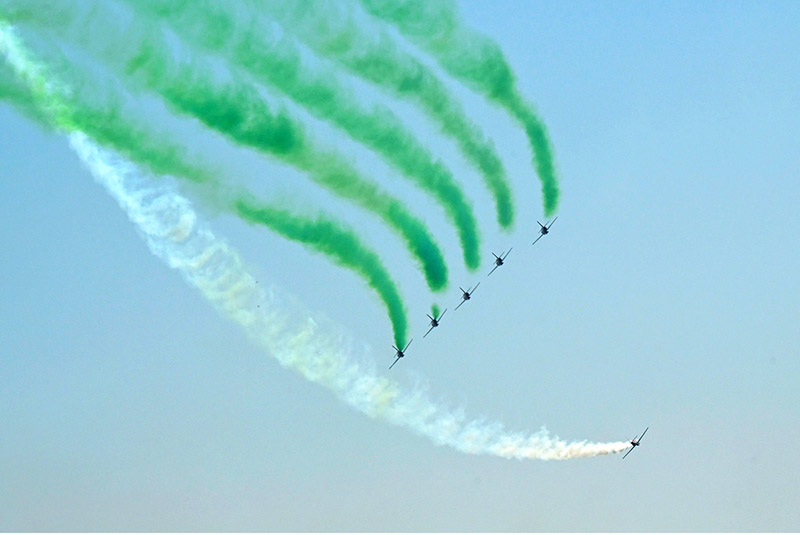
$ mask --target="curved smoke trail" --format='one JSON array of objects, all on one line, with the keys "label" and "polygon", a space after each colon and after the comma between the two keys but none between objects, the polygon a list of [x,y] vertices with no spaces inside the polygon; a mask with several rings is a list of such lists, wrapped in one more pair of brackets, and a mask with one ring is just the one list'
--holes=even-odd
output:
[{"label": "curved smoke trail", "polygon": [[[146,179],[136,167],[101,149],[83,133],[75,131],[74,125],[68,124],[63,129],[69,131],[71,145],[98,181],[113,195],[142,233],[151,251],[177,270],[225,315],[240,324],[251,338],[264,348],[284,366],[329,389],[339,398],[366,415],[406,427],[438,444],[446,445],[467,453],[493,455],[508,458],[567,459],[619,452],[629,447],[628,441],[599,444],[583,442],[568,443],[551,437],[543,430],[538,433],[509,433],[499,424],[466,419],[463,414],[435,404],[420,390],[409,391],[392,381],[377,375],[370,366],[361,363],[349,348],[355,343],[343,335],[339,327],[312,319],[294,299],[275,288],[266,289],[256,284],[236,252],[203,225],[187,200],[178,194],[163,180]],[[32,77],[42,82],[45,93],[51,82],[44,77]],[[0,21],[0,36],[4,36],[4,27]],[[7,48],[1,51],[8,57],[11,50]],[[59,101],[49,101],[57,109]],[[6,43],[0,38],[0,48]]]},{"label": "curved smoke trail", "polygon": [[406,36],[434,56],[442,67],[455,77],[482,93],[492,101],[506,109],[524,128],[534,153],[534,164],[541,182],[545,215],[549,217],[557,210],[560,192],[555,168],[552,148],[543,121],[516,88],[515,76],[500,47],[489,38],[463,25],[452,0],[360,0],[366,9],[373,15],[394,25]]},{"label": "curved smoke trail", "polygon": [[584,441],[570,443],[549,436],[546,430],[531,434],[506,432],[501,424],[468,420],[460,413],[433,403],[422,390],[407,391],[397,383],[377,375],[353,357],[349,347],[355,345],[336,326],[313,319],[295,299],[274,287],[265,288],[248,273],[242,259],[228,244],[217,238],[198,218],[188,200],[163,185],[157,187],[140,175],[135,167],[112,156],[99,148],[81,134],[71,134],[70,139],[72,146],[100,184],[108,190],[142,232],[152,252],[178,271],[222,313],[243,327],[250,338],[278,360],[284,366],[325,387],[350,406],[371,417],[406,427],[440,445],[447,445],[465,453],[493,455],[506,458],[550,460],[597,456],[623,451],[630,446],[629,442],[591,443]]},{"label": "curved smoke trail", "polygon": [[[95,140],[116,150],[152,170],[194,181],[200,180],[212,190],[216,191],[218,185],[205,170],[186,163],[181,150],[166,140],[163,136],[153,137],[149,132],[132,127],[118,112],[99,111],[89,107],[74,105],[66,95],[73,93],[47,73],[44,66],[33,59],[10,27],[0,20],[0,53],[9,63],[0,63],[0,98],[10,101],[16,108],[46,127],[52,126],[61,131],[87,134]],[[203,189],[202,195],[248,222],[265,226],[285,238],[302,244],[356,273],[378,294],[387,310],[393,331],[395,344],[402,348],[406,344],[408,323],[405,307],[395,284],[377,254],[362,243],[356,234],[324,216],[308,219],[292,214],[288,211],[264,204],[245,192],[236,196],[227,204]]]},{"label": "curved smoke trail", "polygon": [[480,170],[486,186],[493,196],[499,225],[507,230],[513,224],[514,206],[504,167],[492,143],[486,139],[459,103],[431,70],[413,56],[402,50],[388,33],[364,20],[359,20],[347,2],[330,2],[326,0],[282,0],[278,2],[250,0],[254,12],[263,13],[275,19],[320,54],[335,60],[356,75],[389,91],[397,97],[411,101],[438,123],[443,132],[455,140],[465,158]]},{"label": "curved smoke trail", "polygon": [[266,226],[285,238],[312,246],[315,251],[322,252],[338,264],[358,273],[378,294],[386,306],[394,332],[394,340],[397,347],[404,347],[407,341],[407,320],[406,311],[396,286],[376,252],[366,247],[356,234],[344,228],[335,221],[322,217],[314,219],[304,219],[293,216],[285,210],[266,206],[247,199],[240,199],[235,202],[236,213],[245,221]]},{"label": "curved smoke trail", "polygon": [[77,130],[90,133],[93,138],[102,144],[111,146],[129,158],[142,164],[155,173],[180,176],[197,183],[213,183],[213,175],[204,168],[190,163],[190,159],[183,147],[170,142],[164,137],[134,125],[135,121],[125,114],[121,106],[109,103],[103,108],[78,103],[75,94],[82,92],[57,82],[41,63],[35,61],[16,37],[10,26],[0,16],[0,55],[6,58],[13,73],[2,76],[4,99],[10,101],[21,111],[41,124],[65,131]]},{"label": "curved smoke trail", "polygon": [[372,105],[369,109],[347,88],[341,83],[333,70],[316,65],[310,66],[293,40],[281,35],[273,25],[261,25],[255,28],[250,17],[243,16],[230,6],[226,7],[214,1],[168,2],[155,4],[151,1],[127,0],[136,9],[155,20],[163,22],[193,44],[224,55],[236,62],[259,80],[273,86],[317,116],[340,127],[355,140],[372,149],[417,186],[432,196],[444,209],[447,216],[458,232],[465,264],[471,269],[476,269],[480,262],[477,222],[471,205],[450,171],[441,161],[437,161],[426,147],[407,129],[390,109],[380,105]]},{"label": "curved smoke trail", "polygon": [[[379,217],[403,239],[409,251],[419,263],[429,288],[434,291],[445,290],[448,280],[448,272],[441,249],[420,219],[411,214],[401,201],[382,190],[378,184],[364,177],[340,155],[321,148],[306,132],[304,126],[285,109],[274,110],[262,97],[255,86],[244,81],[234,72],[227,82],[221,81],[212,64],[200,58],[190,50],[180,50],[188,60],[178,58],[174,47],[159,30],[139,21],[120,20],[120,13],[99,2],[82,3],[71,8],[70,1],[63,1],[57,19],[46,13],[26,19],[27,24],[41,26],[77,43],[101,57],[107,65],[121,74],[131,75],[137,83],[161,95],[173,110],[194,117],[206,126],[219,132],[236,143],[272,156],[302,171],[316,183],[349,200]],[[91,7],[86,13],[80,13],[87,5]]]}]

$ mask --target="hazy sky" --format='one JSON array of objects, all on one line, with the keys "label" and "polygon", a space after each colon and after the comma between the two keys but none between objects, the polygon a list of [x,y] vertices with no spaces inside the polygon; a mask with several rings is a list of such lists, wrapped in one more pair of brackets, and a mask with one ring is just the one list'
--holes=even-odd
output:
[{"label": "hazy sky", "polygon": [[[794,448],[800,440],[800,216],[800,55],[800,4],[793,2],[459,2],[464,19],[499,43],[516,73],[521,90],[545,119],[553,145],[564,195],[552,234],[530,246],[543,210],[524,132],[503,112],[450,79],[447,83],[498,148],[511,178],[518,214],[513,233],[498,231],[490,197],[454,145],[410,105],[383,97],[463,182],[479,216],[485,262],[475,274],[464,269],[455,233],[430,200],[396,181],[388,167],[333,128],[313,121],[314,132],[350,153],[362,168],[410,201],[445,249],[452,279],[450,290],[433,298],[401,243],[372,217],[340,202],[336,213],[358,228],[390,267],[408,307],[413,346],[389,375],[407,385],[425,382],[433,399],[518,430],[547,429],[565,440],[624,441],[651,426],[641,448],[622,462],[619,455],[571,461],[514,461],[463,454],[356,412],[258,349],[150,251],[114,200],[93,181],[62,135],[47,132],[0,101],[0,282],[0,530],[519,531],[800,531],[800,464]],[[392,332],[381,303],[359,278],[299,246],[206,208],[209,225],[242,252],[256,274],[297,295],[315,313],[332,318],[369,346],[379,369],[392,363]],[[335,204],[295,171],[230,146],[184,119],[190,147],[212,146],[220,170],[244,173],[287,199]],[[438,329],[422,340],[433,301],[451,309]],[[487,280],[491,254],[515,246],[506,264]],[[481,280],[474,299],[455,313],[459,290]],[[365,85],[365,99],[379,94]]]}]

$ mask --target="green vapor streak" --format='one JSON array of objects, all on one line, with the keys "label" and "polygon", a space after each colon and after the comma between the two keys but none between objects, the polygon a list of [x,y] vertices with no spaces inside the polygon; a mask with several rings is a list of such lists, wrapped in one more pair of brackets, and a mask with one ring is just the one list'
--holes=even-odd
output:
[{"label": "green vapor streak", "polygon": [[[49,127],[49,120],[45,113],[35,104],[35,100],[31,94],[27,86],[24,85],[6,63],[0,62],[0,101],[5,101],[9,103],[21,113],[40,125]],[[0,23],[0,32],[3,31],[2,23]]]},{"label": "green vapor streak", "polygon": [[142,0],[127,0],[142,12],[157,16],[189,41],[231,58],[260,80],[272,85],[319,117],[336,124],[356,140],[376,151],[389,163],[438,201],[457,230],[461,244],[465,263],[472,270],[480,264],[477,224],[471,205],[445,165],[435,160],[431,154],[401,122],[392,111],[380,105],[368,110],[338,80],[336,74],[329,69],[313,71],[301,61],[300,51],[291,39],[275,35],[276,31],[271,25],[260,25],[256,31],[250,15],[238,15],[234,6],[220,7],[220,2],[203,0],[164,1]]},{"label": "green vapor streak", "polygon": [[150,34],[142,43],[137,54],[127,62],[127,71],[132,74],[140,73],[146,86],[160,93],[174,109],[195,117],[207,126],[224,134],[236,142],[274,156],[306,172],[317,183],[375,213],[404,238],[409,249],[421,264],[429,288],[435,291],[444,289],[447,283],[447,270],[442,253],[421,221],[412,216],[400,201],[383,192],[376,184],[360,176],[356,170],[339,156],[315,147],[305,134],[302,124],[292,118],[285,109],[274,113],[253,87],[241,82],[234,82],[223,88],[218,87],[206,69],[200,69],[199,61],[187,66],[173,61],[167,50],[167,43],[154,32]]},{"label": "green vapor streak", "polygon": [[407,321],[405,308],[395,284],[376,253],[362,244],[357,235],[343,228],[334,221],[319,217],[315,220],[298,218],[290,215],[285,210],[257,205],[249,200],[239,199],[235,204],[235,210],[240,217],[251,223],[264,225],[285,238],[305,244],[326,255],[336,263],[358,273],[378,294],[386,307],[394,332],[394,340],[397,347],[405,347],[407,332]]},{"label": "green vapor streak", "polygon": [[499,46],[489,38],[463,25],[452,0],[360,0],[371,14],[394,25],[406,36],[434,56],[441,66],[452,75],[484,94],[487,98],[505,108],[523,126],[532,148],[536,170],[541,182],[545,215],[550,216],[557,210],[560,194],[551,145],[543,122],[531,106],[518,92],[514,75]]},{"label": "green vapor streak", "polygon": [[440,308],[439,305],[434,303],[432,306],[432,314],[433,318],[438,318],[439,312],[440,312]]},{"label": "green vapor streak", "polygon": [[[285,110],[273,111],[259,94],[256,87],[233,76],[228,83],[217,81],[213,67],[186,50],[191,62],[182,62],[174,58],[175,50],[159,30],[130,20],[119,21],[118,13],[108,10],[104,2],[80,3],[93,9],[80,18],[76,10],[63,9],[57,20],[48,20],[46,12],[35,22],[97,54],[113,69],[132,76],[141,85],[160,94],[174,111],[192,116],[240,145],[250,147],[278,158],[307,173],[312,180],[379,216],[387,225],[402,237],[411,253],[421,265],[428,287],[435,291],[443,290],[447,284],[447,268],[441,251],[421,221],[410,214],[402,203],[381,190],[377,184],[364,178],[340,156],[323,150],[307,137],[302,125]],[[60,5],[69,5],[69,0],[64,0]]]},{"label": "green vapor streak", "polygon": [[461,106],[434,73],[415,58],[401,49],[390,35],[378,27],[364,28],[364,21],[355,20],[347,5],[334,5],[326,0],[284,0],[278,2],[251,0],[261,12],[281,22],[289,31],[293,32],[318,53],[335,60],[353,73],[391,92],[397,97],[412,101],[437,122],[444,133],[456,141],[463,155],[480,170],[486,186],[494,198],[498,223],[505,229],[513,224],[514,209],[511,193],[503,165],[493,145],[470,119]]},{"label": "green vapor streak", "polygon": [[0,11],[0,52],[10,64],[4,69],[0,92],[0,97],[14,105],[17,109],[43,126],[67,132],[81,131],[89,135],[99,143],[113,148],[128,158],[138,162],[157,174],[169,174],[183,177],[198,183],[206,183],[212,181],[212,175],[202,168],[187,162],[188,158],[183,148],[170,143],[163,137],[134,126],[120,106],[113,103],[102,109],[79,103],[73,98],[69,101],[67,97],[75,92],[54,81],[53,77],[48,75],[43,66],[34,60],[13,34],[11,27],[2,20]]},{"label": "green vapor streak", "polygon": [[[428,286],[434,290],[442,290],[447,284],[447,269],[441,252],[422,223],[411,215],[399,201],[380,191],[378,186],[361,178],[349,164],[334,154],[323,152],[310,146],[299,124],[291,119],[286,112],[272,114],[263,101],[254,93],[242,88],[219,89],[205,80],[194,78],[191,72],[178,69],[179,75],[166,84],[167,75],[155,75],[151,80],[152,86],[160,86],[159,92],[177,110],[194,116],[207,126],[225,134],[240,144],[254,148],[275,156],[308,173],[315,182],[377,214],[404,238],[412,254],[421,262]],[[141,54],[132,65],[131,71],[148,68]]]},{"label": "green vapor streak", "polygon": [[[339,265],[355,272],[375,290],[386,305],[393,328],[395,343],[403,348],[407,335],[407,322],[404,305],[393,282],[376,254],[363,245],[356,234],[321,216],[314,220],[293,215],[284,209],[257,203],[249,194],[246,200],[238,199],[229,209],[246,221],[262,224],[280,235],[326,255]],[[68,132],[80,132],[91,137],[95,130],[94,123],[87,123],[88,128],[84,129],[71,117],[102,116],[101,112],[85,109],[78,111],[78,105],[65,96],[73,93],[53,79],[41,63],[35,61],[10,27],[0,19],[0,53],[10,64],[0,63],[0,99],[6,100],[18,109],[44,126]],[[134,132],[126,123],[120,121],[116,127],[121,134],[103,140],[109,146],[120,153],[132,155],[142,161],[130,160],[149,166],[154,162],[166,168],[168,174],[194,181],[194,178],[183,176],[180,171],[191,167],[176,156],[167,161],[160,161],[158,152],[154,155],[148,155],[146,150],[138,146],[132,148],[119,143],[147,139],[146,134],[140,133],[122,135],[126,128]],[[169,153],[175,155],[180,153],[172,148]]]}]

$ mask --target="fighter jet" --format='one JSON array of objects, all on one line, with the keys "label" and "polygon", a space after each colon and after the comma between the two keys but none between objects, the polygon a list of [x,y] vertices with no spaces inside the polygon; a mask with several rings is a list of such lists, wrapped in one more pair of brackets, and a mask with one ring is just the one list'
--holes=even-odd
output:
[{"label": "fighter jet", "polygon": [[540,238],[549,233],[549,229],[550,229],[557,219],[557,217],[550,222],[544,225],[537,221],[540,226],[539,235],[532,243],[533,246]]},{"label": "fighter jet", "polygon": [[492,269],[487,276],[492,274],[496,269],[504,264],[504,261],[513,248],[513,247],[503,254],[502,251],[500,256],[496,255],[492,252],[492,254],[495,258],[495,265]]},{"label": "fighter jet", "polygon": [[470,300],[472,295],[479,285],[480,283],[479,281],[473,288],[468,291],[460,287],[459,288],[462,292],[462,300],[460,304],[456,307],[456,310],[461,306],[467,301]]},{"label": "fighter jet", "polygon": [[412,338],[402,350],[399,349],[393,345],[390,347],[395,348],[396,352],[395,356],[396,358],[394,362],[389,368],[390,369],[402,358],[405,356],[405,352],[410,345],[413,340]]},{"label": "fighter jet", "polygon": [[429,316],[430,322],[430,327],[427,332],[423,335],[423,338],[427,336],[434,328],[439,326],[440,321],[446,312],[447,310],[446,308],[437,318],[431,317],[432,316],[426,314],[428,318]]},{"label": "fighter jet", "polygon": [[648,426],[645,430],[638,438],[636,437],[630,441],[631,447],[627,453],[623,456],[623,459],[629,455],[635,448],[635,447],[639,446],[641,440],[649,428]]}]

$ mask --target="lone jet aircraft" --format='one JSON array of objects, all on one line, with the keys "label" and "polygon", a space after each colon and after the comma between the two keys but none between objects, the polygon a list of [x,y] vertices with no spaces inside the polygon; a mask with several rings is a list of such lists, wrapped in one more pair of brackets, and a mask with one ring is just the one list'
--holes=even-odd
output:
[{"label": "lone jet aircraft", "polygon": [[432,316],[426,314],[428,318],[429,316],[430,322],[430,327],[427,332],[423,335],[423,338],[427,336],[434,328],[439,326],[440,321],[446,312],[447,310],[446,308],[437,318],[431,317]]},{"label": "lone jet aircraft", "polygon": [[631,447],[629,451],[623,456],[623,459],[629,455],[635,448],[635,447],[639,446],[641,440],[649,428],[648,426],[645,430],[638,438],[636,437],[630,441]]},{"label": "lone jet aircraft", "polygon": [[479,285],[480,283],[479,281],[473,288],[468,291],[460,287],[459,288],[462,292],[462,300],[460,304],[456,307],[456,310],[461,306],[467,301],[470,300],[472,295]]},{"label": "lone jet aircraft", "polygon": [[410,345],[413,340],[412,338],[402,350],[399,349],[393,345],[392,346],[396,351],[395,357],[396,357],[395,361],[394,362],[389,368],[390,369],[402,358],[405,356],[405,352]]},{"label": "lone jet aircraft", "polygon": [[539,235],[532,243],[533,246],[540,238],[549,233],[549,229],[550,229],[557,219],[557,217],[550,222],[544,225],[537,221],[540,226]]},{"label": "lone jet aircraft", "polygon": [[502,251],[500,256],[496,255],[492,252],[492,254],[495,258],[495,265],[492,269],[487,276],[492,274],[496,269],[504,264],[504,261],[513,248],[513,247],[503,254]]}]

